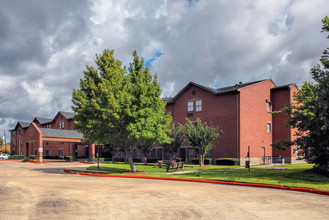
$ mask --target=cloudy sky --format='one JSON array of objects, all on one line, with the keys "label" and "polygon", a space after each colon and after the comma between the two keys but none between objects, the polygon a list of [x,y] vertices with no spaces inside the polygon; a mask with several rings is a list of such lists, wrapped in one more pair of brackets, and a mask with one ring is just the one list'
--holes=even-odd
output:
[{"label": "cloudy sky", "polygon": [[52,118],[59,110],[71,111],[71,95],[73,88],[77,88],[86,65],[95,65],[95,54],[106,48],[115,50],[115,57],[127,65],[131,62],[133,49],[137,51],[151,67],[151,72],[158,74],[163,96],[172,96],[190,81],[213,87],[221,87],[235,84],[240,81],[245,82],[270,78],[278,85],[295,82],[299,86],[305,81],[311,81],[310,68],[318,63],[319,56],[328,45],[325,33],[321,33],[321,19],[329,13],[328,0],[237,0],[233,1],[221,0],[129,0],[125,1],[93,0],[1,0],[0,21],[0,129],[12,129],[18,121],[31,121],[35,116]]}]

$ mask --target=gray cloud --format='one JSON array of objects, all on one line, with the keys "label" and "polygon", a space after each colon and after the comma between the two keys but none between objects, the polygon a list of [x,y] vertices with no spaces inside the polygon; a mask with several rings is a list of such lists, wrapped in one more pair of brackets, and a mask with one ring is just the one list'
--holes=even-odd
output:
[{"label": "gray cloud", "polygon": [[115,57],[123,61],[124,65],[128,65],[132,58],[131,54],[134,49],[147,60],[154,58],[154,51],[161,51],[162,55],[154,60],[151,71],[158,74],[164,96],[172,96],[190,81],[210,86],[227,86],[240,81],[245,82],[267,78],[272,78],[278,85],[294,82],[298,84],[311,80],[310,69],[317,63],[323,49],[327,48],[327,41],[324,34],[320,32],[322,18],[329,14],[325,0],[265,1],[260,0],[252,1],[239,0],[235,1],[189,1],[185,0],[173,1],[99,1],[66,1],[34,0],[30,1],[4,0],[0,11],[0,103],[0,128],[12,128],[18,120],[31,120],[34,116],[53,117],[58,110],[71,111],[71,89],[77,88],[86,64],[94,66],[95,54],[106,48],[115,50]]}]

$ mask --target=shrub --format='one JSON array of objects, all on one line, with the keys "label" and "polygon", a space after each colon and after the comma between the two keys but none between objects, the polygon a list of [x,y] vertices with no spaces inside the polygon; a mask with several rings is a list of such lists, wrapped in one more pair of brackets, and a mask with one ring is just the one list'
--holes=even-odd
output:
[{"label": "shrub", "polygon": [[99,158],[99,163],[100,162],[104,162],[105,160],[105,158],[101,158],[100,156],[100,158],[95,157],[95,162],[97,162]]},{"label": "shrub", "polygon": [[182,158],[175,158],[176,162],[182,162]]},{"label": "shrub", "polygon": [[8,159],[18,160],[23,159],[24,159],[24,155],[10,155]]},{"label": "shrub", "polygon": [[233,158],[218,158],[220,159],[216,159],[216,165],[228,165],[232,166],[240,164],[239,163],[239,159]]},{"label": "shrub", "polygon": [[44,159],[59,159],[59,156],[44,156]]},{"label": "shrub", "polygon": [[37,160],[37,155],[29,155],[29,159],[32,160]]},{"label": "shrub", "polygon": [[61,160],[64,160],[64,156],[59,156],[60,161]]},{"label": "shrub", "polygon": [[133,162],[137,163],[141,163],[142,161],[142,160],[138,158],[134,158],[133,161]]},{"label": "shrub", "polygon": [[114,161],[117,162],[124,162],[124,158],[115,158]]},{"label": "shrub", "polygon": [[112,161],[112,158],[104,158],[104,161]]},{"label": "shrub", "polygon": [[158,162],[158,159],[154,158],[149,158],[151,159],[147,159],[147,163],[154,163]]},{"label": "shrub", "polygon": [[71,156],[66,156],[65,155],[64,160],[72,161],[73,157]]},{"label": "shrub", "polygon": [[[204,165],[207,165],[212,164],[212,158],[205,158],[204,161]],[[192,164],[199,164],[199,159],[197,158],[193,158],[192,160]]]}]

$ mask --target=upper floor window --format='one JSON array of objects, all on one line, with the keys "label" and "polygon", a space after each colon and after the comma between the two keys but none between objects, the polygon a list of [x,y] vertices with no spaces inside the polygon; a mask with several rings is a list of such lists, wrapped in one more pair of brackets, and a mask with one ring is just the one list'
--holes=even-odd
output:
[{"label": "upper floor window", "polygon": [[19,135],[22,135],[22,130],[19,130]]},{"label": "upper floor window", "polygon": [[270,112],[271,110],[271,101],[267,99],[266,100],[267,108],[267,112]]},{"label": "upper floor window", "polygon": [[202,100],[200,99],[201,100],[196,100],[196,112],[201,112],[202,110]]},{"label": "upper floor window", "polygon": [[47,129],[51,129],[51,124],[47,124],[46,127]]},{"label": "upper floor window", "polygon": [[64,129],[64,121],[60,121],[59,124],[59,129]]},{"label": "upper floor window", "polygon": [[13,131],[13,136],[17,135],[16,134],[16,131]]},{"label": "upper floor window", "polygon": [[267,133],[271,133],[271,123],[268,122],[267,125]]},{"label": "upper floor window", "polygon": [[193,101],[188,101],[187,105],[188,111],[193,111]]}]

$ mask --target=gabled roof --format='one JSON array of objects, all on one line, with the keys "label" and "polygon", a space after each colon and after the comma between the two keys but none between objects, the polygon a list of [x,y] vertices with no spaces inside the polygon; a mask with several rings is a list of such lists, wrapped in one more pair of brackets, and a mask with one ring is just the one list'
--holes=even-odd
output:
[{"label": "gabled roof", "polygon": [[220,95],[232,92],[234,92],[238,91],[238,89],[252,85],[258,83],[259,83],[264,81],[268,79],[263,79],[265,80],[261,80],[245,83],[243,83],[241,82],[232,86],[224,87],[216,89],[211,88],[209,87],[203,86],[199,84],[192,82],[190,82],[181,90],[172,98],[168,101],[167,101],[168,103],[173,102],[188,88],[191,86],[195,86],[206,91],[215,95]]},{"label": "gabled roof", "polygon": [[74,138],[83,139],[83,134],[80,133],[74,130],[70,130],[54,129],[39,128],[41,131],[43,135],[43,137],[49,137],[66,138]]},{"label": "gabled roof", "polygon": [[29,127],[31,123],[27,122],[18,122],[15,127],[16,128],[9,130],[12,131],[13,131],[17,129],[18,125],[19,125],[24,129]]},{"label": "gabled roof", "polygon": [[35,117],[35,119],[33,121],[37,120],[40,124],[46,124],[51,123],[53,119],[45,118]]},{"label": "gabled roof", "polygon": [[59,113],[61,113],[66,119],[70,119],[74,118],[75,114],[76,113],[69,112],[59,111]]}]

